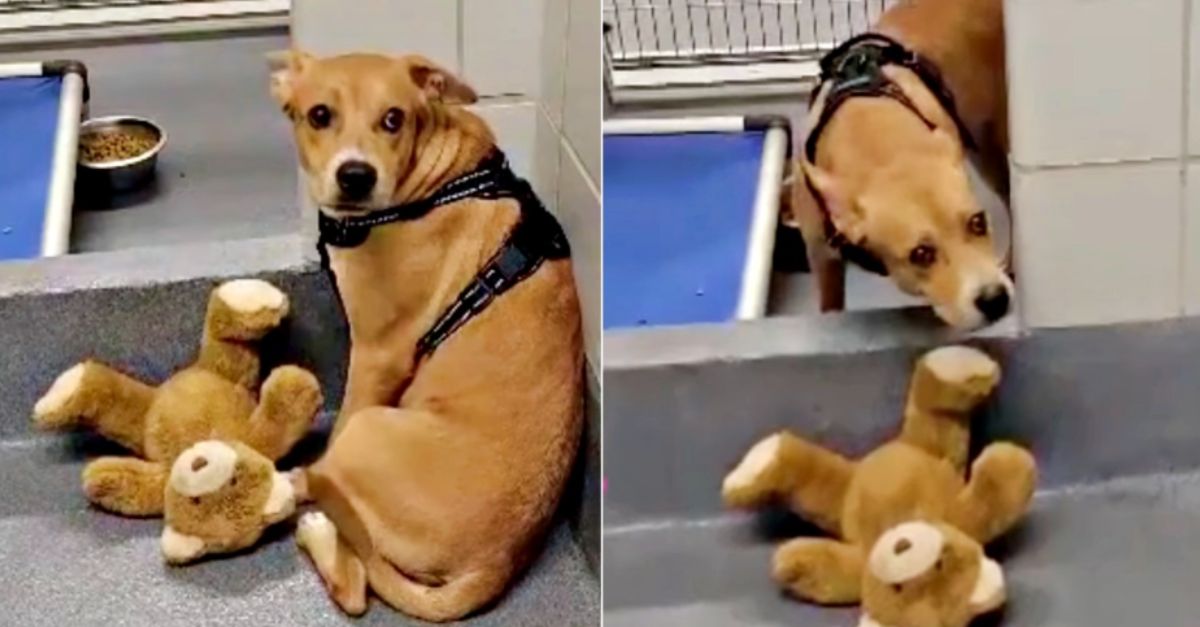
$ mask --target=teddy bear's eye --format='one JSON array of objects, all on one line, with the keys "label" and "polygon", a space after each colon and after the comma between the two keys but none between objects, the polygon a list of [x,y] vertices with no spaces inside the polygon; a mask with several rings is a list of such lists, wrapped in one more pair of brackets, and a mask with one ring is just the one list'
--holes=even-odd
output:
[{"label": "teddy bear's eye", "polygon": [[237,485],[237,478],[233,476],[230,480],[230,486],[232,487]]},{"label": "teddy bear's eye", "polygon": [[898,594],[902,592],[903,590],[903,585],[898,583],[891,586],[894,592]]},{"label": "teddy bear's eye", "polygon": [[939,558],[935,564],[935,568],[939,573],[943,568],[943,559]]},{"label": "teddy bear's eye", "polygon": [[191,497],[191,502],[196,505],[200,505],[201,499],[198,497]]}]

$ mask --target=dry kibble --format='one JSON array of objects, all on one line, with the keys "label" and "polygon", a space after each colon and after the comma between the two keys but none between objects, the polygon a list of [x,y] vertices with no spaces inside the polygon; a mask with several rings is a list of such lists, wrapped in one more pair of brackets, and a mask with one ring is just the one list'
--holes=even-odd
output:
[{"label": "dry kibble", "polygon": [[81,137],[80,144],[80,159],[85,162],[96,163],[101,163],[124,160],[143,154],[153,148],[157,142],[157,138],[146,130],[135,128],[123,128],[88,134]]}]

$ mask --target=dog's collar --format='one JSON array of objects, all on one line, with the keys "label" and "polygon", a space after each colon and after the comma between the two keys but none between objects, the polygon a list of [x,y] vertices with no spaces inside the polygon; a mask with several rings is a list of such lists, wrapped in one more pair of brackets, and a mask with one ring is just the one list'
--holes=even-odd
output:
[{"label": "dog's collar", "polygon": [[374,226],[397,221],[419,219],[436,207],[468,198],[498,199],[511,197],[519,203],[520,218],[501,246],[417,342],[415,362],[430,354],[462,326],[485,309],[492,301],[535,272],[544,261],[567,258],[570,254],[569,242],[557,220],[541,203],[529,183],[512,172],[502,152],[497,150],[471,172],[450,182],[428,198],[357,219],[340,220],[321,214],[320,237],[317,245],[323,266],[330,278],[343,312],[345,308],[329,260],[327,246],[351,247],[363,244]]},{"label": "dog's collar", "polygon": [[[937,68],[933,63],[889,37],[876,33],[867,33],[850,39],[823,57],[820,62],[821,72],[820,83],[812,93],[810,108],[824,97],[817,120],[809,131],[804,145],[805,159],[815,164],[821,134],[838,108],[851,98],[862,97],[891,98],[911,111],[932,131],[937,126],[923,114],[901,88],[884,74],[883,66],[896,65],[914,71],[956,124],[963,142],[969,147],[974,146],[971,136],[958,114],[952,93],[946,87]],[[822,213],[827,242],[845,260],[873,273],[887,276],[887,268],[880,258],[862,246],[848,240],[835,226],[823,196],[805,176],[806,182]]]},{"label": "dog's collar", "polygon": [[517,177],[513,174],[502,151],[496,149],[473,170],[445,184],[428,197],[395,206],[360,217],[354,216],[335,218],[323,212],[319,212],[318,223],[321,243],[341,248],[351,248],[363,244],[374,227],[394,222],[415,220],[425,216],[435,208],[471,197],[491,199],[513,195],[514,181]]}]

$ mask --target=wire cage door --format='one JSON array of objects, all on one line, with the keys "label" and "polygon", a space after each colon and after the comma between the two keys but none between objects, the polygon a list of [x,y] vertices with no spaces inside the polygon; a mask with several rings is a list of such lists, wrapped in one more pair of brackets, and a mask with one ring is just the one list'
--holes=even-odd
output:
[{"label": "wire cage door", "polygon": [[784,62],[814,59],[850,37],[865,31],[887,8],[900,0],[604,0],[606,54],[613,70],[621,70],[688,65]]}]

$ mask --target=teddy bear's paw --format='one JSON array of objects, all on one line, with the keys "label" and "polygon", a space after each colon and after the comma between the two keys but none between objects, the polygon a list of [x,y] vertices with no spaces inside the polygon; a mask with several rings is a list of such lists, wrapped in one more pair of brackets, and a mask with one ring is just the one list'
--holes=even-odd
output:
[{"label": "teddy bear's paw", "polygon": [[230,315],[231,321],[236,329],[235,335],[241,337],[259,337],[279,325],[288,312],[289,302],[286,294],[273,285],[265,281],[256,279],[238,279],[223,283],[215,290],[215,296],[224,306]]},{"label": "teddy bear's paw", "polygon": [[859,602],[861,597],[862,559],[857,548],[831,540],[811,538],[798,538],[785,543],[778,548],[772,557],[772,578],[790,594],[800,599],[821,604],[839,605]]},{"label": "teddy bear's paw", "polygon": [[337,531],[335,526],[324,513],[317,511],[303,514],[298,521],[295,536],[297,544],[300,548],[308,553],[319,571],[328,572],[332,570],[336,559],[337,541]]},{"label": "teddy bear's paw", "polygon": [[305,369],[292,365],[286,365],[273,369],[262,386],[261,395],[262,401],[268,403],[274,408],[269,414],[273,419],[288,421],[301,418],[307,421],[315,416],[323,402],[321,387],[315,375]]},{"label": "teddy bear's paw", "polygon": [[986,353],[978,349],[967,346],[953,345],[935,349],[926,354],[923,361],[931,373],[940,381],[946,384],[958,386],[973,383],[984,391],[990,391],[999,381],[1000,369],[998,363]]},{"label": "teddy bear's paw", "polygon": [[47,429],[63,428],[73,426],[79,418],[78,413],[74,411],[73,402],[82,390],[86,365],[81,363],[76,365],[58,376],[49,389],[34,405],[34,419],[37,426]]},{"label": "teddy bear's paw", "polygon": [[158,464],[134,458],[110,457],[101,457],[87,464],[82,473],[82,483],[84,492],[90,502],[104,510],[128,516],[150,516],[161,515],[163,511],[163,491],[166,479],[166,468]]},{"label": "teddy bear's paw", "polygon": [[744,457],[736,468],[725,477],[722,488],[722,497],[727,506],[737,508],[747,508],[757,506],[774,497],[777,490],[776,482],[781,462],[782,434],[775,434],[755,444]]}]

